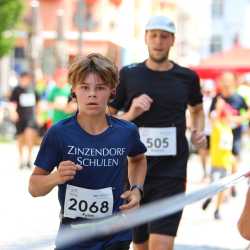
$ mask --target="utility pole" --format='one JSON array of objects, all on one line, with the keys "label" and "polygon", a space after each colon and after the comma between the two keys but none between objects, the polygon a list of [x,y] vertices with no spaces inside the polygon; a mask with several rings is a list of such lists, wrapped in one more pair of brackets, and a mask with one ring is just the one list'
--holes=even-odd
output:
[{"label": "utility pole", "polygon": [[85,16],[85,5],[84,0],[78,0],[77,3],[76,13],[75,17],[74,22],[78,30],[78,53],[80,57],[82,55],[82,51],[83,35],[84,22]]},{"label": "utility pole", "polygon": [[67,55],[68,57],[67,48],[65,42],[65,32],[64,17],[64,13],[63,9],[58,9],[57,14],[57,35],[56,48],[55,46],[56,52],[56,67],[59,68],[65,68],[67,64]]},{"label": "utility pole", "polygon": [[28,54],[30,65],[31,72],[33,80],[34,84],[35,83],[37,79],[37,75],[41,69],[41,64],[40,59],[42,48],[42,38],[40,29],[39,10],[39,1],[35,0],[32,0],[31,5],[31,23],[29,35],[28,39],[29,41],[29,49]]}]

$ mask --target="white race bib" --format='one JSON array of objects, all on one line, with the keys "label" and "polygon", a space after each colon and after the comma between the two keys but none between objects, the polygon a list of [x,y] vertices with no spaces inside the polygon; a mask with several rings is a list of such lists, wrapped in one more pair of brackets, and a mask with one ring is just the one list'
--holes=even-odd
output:
[{"label": "white race bib", "polygon": [[233,137],[231,133],[222,133],[220,139],[220,148],[226,150],[232,150],[233,142]]},{"label": "white race bib", "polygon": [[23,93],[21,94],[20,94],[19,98],[19,102],[21,107],[31,107],[35,106],[36,100],[34,93]]},{"label": "white race bib", "polygon": [[101,218],[112,215],[113,209],[113,198],[112,187],[101,189],[95,190],[78,187],[70,185],[67,185],[65,198],[64,209],[64,217],[72,218],[73,219],[78,217],[88,219],[94,219]]},{"label": "white race bib", "polygon": [[176,138],[176,127],[162,128],[154,128],[140,127],[139,130],[140,136],[142,141],[145,145],[147,147],[147,151],[144,155],[151,156],[175,156],[176,154],[177,149]]}]

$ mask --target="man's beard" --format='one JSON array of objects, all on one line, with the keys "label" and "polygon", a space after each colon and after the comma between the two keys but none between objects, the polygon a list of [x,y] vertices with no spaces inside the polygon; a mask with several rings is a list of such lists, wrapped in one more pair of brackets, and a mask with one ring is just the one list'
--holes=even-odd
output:
[{"label": "man's beard", "polygon": [[162,56],[163,57],[155,58],[153,55],[149,54],[150,59],[154,62],[158,64],[162,64],[163,63],[167,60],[168,56],[167,54]]}]

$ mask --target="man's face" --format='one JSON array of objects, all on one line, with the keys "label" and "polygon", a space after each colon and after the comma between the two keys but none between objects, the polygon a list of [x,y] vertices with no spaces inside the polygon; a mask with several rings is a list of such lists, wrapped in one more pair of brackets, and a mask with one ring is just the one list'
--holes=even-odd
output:
[{"label": "man's face", "polygon": [[30,86],[32,82],[31,81],[31,76],[29,75],[24,75],[26,76],[21,76],[20,79],[20,86],[25,87],[26,87]]},{"label": "man's face", "polygon": [[157,63],[162,63],[168,59],[169,50],[174,43],[174,35],[171,33],[165,31],[159,30],[150,30],[145,32],[145,42],[148,47],[149,57],[151,60]]},{"label": "man's face", "polygon": [[236,80],[234,75],[230,73],[226,73],[221,76],[220,81],[221,92],[224,97],[229,97],[234,94],[235,90]]}]

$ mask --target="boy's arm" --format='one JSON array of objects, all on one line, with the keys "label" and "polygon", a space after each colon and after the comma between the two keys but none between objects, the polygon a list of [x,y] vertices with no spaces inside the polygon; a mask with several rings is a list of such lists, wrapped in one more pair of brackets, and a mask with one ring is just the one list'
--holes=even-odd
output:
[{"label": "boy's arm", "polygon": [[131,186],[136,184],[137,185],[143,185],[144,183],[145,178],[147,170],[147,165],[146,158],[144,154],[139,154],[139,155],[132,157],[128,157],[128,178]]},{"label": "boy's arm", "polygon": [[29,186],[29,192],[33,197],[37,197],[46,195],[47,194],[58,184],[56,176],[56,172],[49,173],[49,172],[39,167],[35,167],[35,168],[31,176],[30,175]]},{"label": "boy's arm", "polygon": [[249,187],[247,194],[246,201],[242,212],[240,218],[238,222],[238,228],[241,235],[243,237],[248,240],[250,240],[250,189]]},{"label": "boy's arm", "polygon": [[39,167],[35,167],[35,168],[30,178],[29,183],[29,191],[32,196],[35,197],[43,196],[47,194],[56,186],[60,184],[62,184],[68,181],[73,179],[77,171],[82,169],[82,167],[70,161],[61,161],[59,165],[57,170],[53,172],[49,173],[49,172]]},{"label": "boy's arm", "polygon": [[[146,158],[144,154],[140,154],[138,155],[133,157],[129,157],[128,160],[128,176],[129,182],[131,186],[136,185],[143,186],[146,174],[147,169],[147,165]],[[122,210],[126,210],[138,207],[142,196],[141,192],[138,188],[134,188],[134,189],[127,191],[121,195],[122,198],[127,200],[129,202],[128,203],[121,206],[120,209]]]}]

